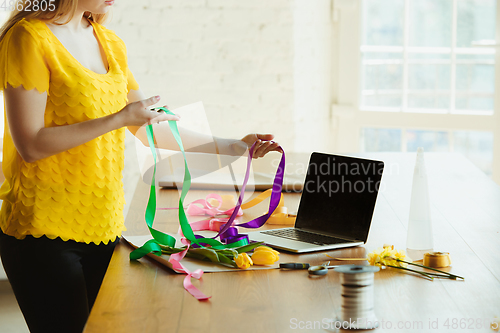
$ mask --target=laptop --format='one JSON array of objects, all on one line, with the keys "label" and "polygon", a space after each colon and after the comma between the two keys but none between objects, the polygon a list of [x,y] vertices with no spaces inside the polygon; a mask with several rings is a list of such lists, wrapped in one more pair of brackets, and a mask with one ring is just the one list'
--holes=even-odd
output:
[{"label": "laptop", "polygon": [[367,240],[385,163],[379,161],[353,157],[326,154],[313,152],[310,159],[294,227],[257,231],[247,233],[251,241],[262,241],[273,247],[280,249],[298,253],[326,250],[349,247],[365,244]]}]

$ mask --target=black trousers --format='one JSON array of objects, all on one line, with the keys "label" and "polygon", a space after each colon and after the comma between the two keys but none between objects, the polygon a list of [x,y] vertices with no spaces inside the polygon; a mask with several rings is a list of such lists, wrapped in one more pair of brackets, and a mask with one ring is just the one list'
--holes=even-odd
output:
[{"label": "black trousers", "polygon": [[119,239],[109,243],[100,245],[80,243],[73,241],[64,241],[59,238],[52,240],[44,236],[37,238],[29,236],[22,240],[3,234],[0,229],[0,255],[5,270],[27,324],[32,333],[82,332],[99,290],[114,249]]}]

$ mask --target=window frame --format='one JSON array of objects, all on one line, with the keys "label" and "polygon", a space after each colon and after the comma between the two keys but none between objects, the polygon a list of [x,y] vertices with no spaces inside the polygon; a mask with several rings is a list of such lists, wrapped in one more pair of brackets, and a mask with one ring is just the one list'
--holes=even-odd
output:
[{"label": "window frame", "polygon": [[[493,133],[493,147],[492,178],[500,185],[500,57],[500,52],[495,53],[495,67],[494,114],[489,114],[431,113],[419,113],[364,110],[360,108],[361,94],[361,70],[362,0],[334,0],[333,4],[335,21],[334,26],[337,38],[334,42],[334,47],[336,51],[336,58],[334,62],[333,80],[334,84],[331,112],[332,129],[334,129],[333,150],[339,152],[359,152],[361,145],[361,128],[368,127],[448,131],[453,130],[480,131],[488,131]],[[496,43],[489,47],[498,47],[500,32],[500,4],[496,10]],[[407,2],[411,0],[401,0]]]}]

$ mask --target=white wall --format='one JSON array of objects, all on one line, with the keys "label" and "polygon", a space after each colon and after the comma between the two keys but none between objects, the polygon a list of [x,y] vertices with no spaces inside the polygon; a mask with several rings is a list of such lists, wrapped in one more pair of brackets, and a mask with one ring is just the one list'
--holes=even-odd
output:
[{"label": "white wall", "polygon": [[315,151],[331,152],[333,141],[330,116],[333,89],[332,72],[334,37],[334,13],[332,0],[294,0],[294,8],[294,102],[295,140],[292,146],[294,151],[308,152]]},{"label": "white wall", "polygon": [[[294,0],[254,0],[250,1],[232,0],[120,0],[113,7],[113,18],[105,25],[113,30],[127,43],[129,64],[146,97],[158,94],[162,96],[161,103],[167,104],[171,109],[202,100],[212,132],[215,136],[238,138],[252,132],[273,133],[287,151],[294,150],[294,47],[293,43],[294,25]],[[130,202],[134,183],[139,173],[133,138],[129,136],[127,140],[126,169],[124,175],[126,201]]]},{"label": "white wall", "polygon": [[[289,115],[293,112],[293,19],[292,0],[243,1],[237,0],[153,0],[147,1],[123,0],[116,2],[112,21],[108,25],[127,43],[130,67],[147,96],[160,93],[163,101],[173,108],[203,100],[213,133],[217,135],[238,138],[252,131],[275,133],[282,143],[293,142],[293,132],[286,128],[294,123]],[[276,120],[280,121],[279,127]]]}]

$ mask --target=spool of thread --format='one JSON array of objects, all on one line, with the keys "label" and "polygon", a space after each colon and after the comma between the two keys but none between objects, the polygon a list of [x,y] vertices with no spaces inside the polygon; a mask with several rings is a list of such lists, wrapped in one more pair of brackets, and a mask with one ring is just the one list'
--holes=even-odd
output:
[{"label": "spool of thread", "polygon": [[373,294],[374,282],[374,272],[379,271],[379,267],[373,266],[343,265],[334,269],[340,273],[341,289],[341,304],[340,317],[336,320],[342,328],[357,329],[374,329],[379,325],[374,310],[374,299]]},{"label": "spool of thread", "polygon": [[447,267],[451,265],[451,260],[448,252],[430,252],[424,254],[423,263],[424,266],[426,266],[434,268],[443,268]]}]

